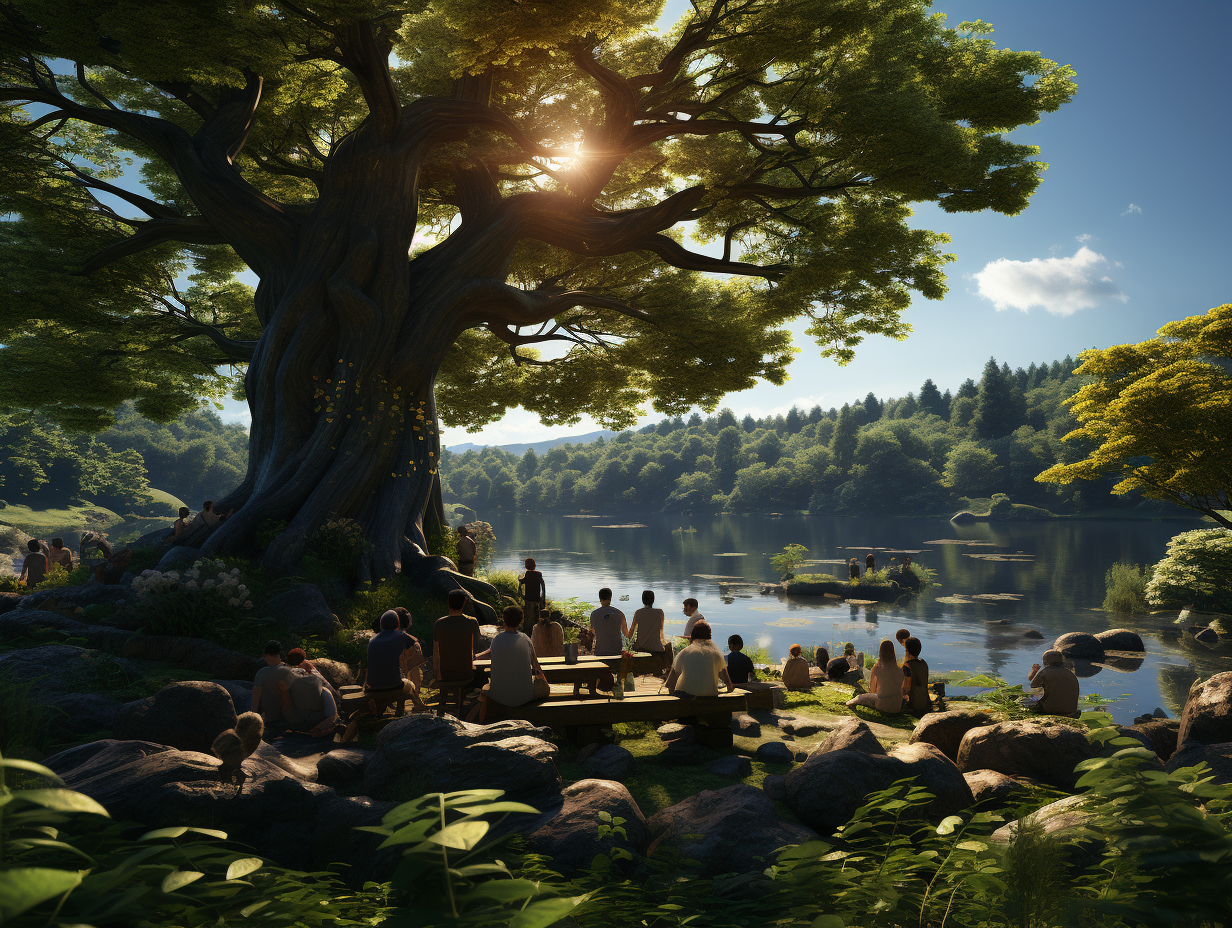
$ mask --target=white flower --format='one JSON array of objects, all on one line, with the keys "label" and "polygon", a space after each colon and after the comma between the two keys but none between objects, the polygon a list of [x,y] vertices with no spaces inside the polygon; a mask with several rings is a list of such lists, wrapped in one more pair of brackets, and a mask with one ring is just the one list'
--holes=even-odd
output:
[{"label": "white flower", "polygon": [[238,589],[239,595],[246,597],[248,593],[248,589],[245,585],[241,584]]},{"label": "white flower", "polygon": [[241,573],[240,568],[234,568],[231,572],[231,576],[239,577]]},{"label": "white flower", "polygon": [[202,588],[208,590],[213,588],[216,584],[215,580],[212,579],[204,581]]},{"label": "white flower", "polygon": [[232,598],[227,601],[227,605],[233,607],[237,607],[240,605],[240,601],[236,598]]},{"label": "white flower", "polygon": [[189,580],[185,586],[185,589],[189,591],[196,591],[198,588],[198,583],[194,580]]}]

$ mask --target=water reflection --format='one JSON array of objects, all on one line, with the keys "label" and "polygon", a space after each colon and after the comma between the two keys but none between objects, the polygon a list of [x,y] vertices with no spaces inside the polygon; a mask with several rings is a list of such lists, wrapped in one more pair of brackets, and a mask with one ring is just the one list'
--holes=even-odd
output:
[{"label": "water reflection", "polygon": [[[595,602],[598,588],[606,585],[636,601],[642,589],[652,589],[671,619],[685,597],[697,597],[720,642],[735,631],[780,658],[791,644],[831,646],[849,641],[868,653],[902,626],[924,642],[924,657],[936,671],[959,670],[990,673],[1019,684],[1055,637],[1069,631],[1096,632],[1115,625],[1134,628],[1143,636],[1148,651],[1140,658],[1108,660],[1082,669],[1083,689],[1111,699],[1130,693],[1111,710],[1119,722],[1161,706],[1174,714],[1194,676],[1232,667],[1227,657],[1195,652],[1166,637],[1165,628],[1174,616],[1161,615],[1112,620],[1098,609],[1104,594],[1104,574],[1112,562],[1151,563],[1163,556],[1168,539],[1194,523],[1096,520],[956,525],[938,519],[880,518],[641,515],[642,528],[597,528],[593,526],[634,523],[634,519],[569,518],[523,514],[486,514],[498,536],[497,569],[520,569],[522,559],[533,551],[552,596]],[[858,605],[822,598],[782,600],[757,594],[750,582],[774,580],[768,558],[792,541],[809,547],[810,571],[840,574],[847,559],[877,549],[879,567],[911,550],[913,562],[935,569],[940,587],[895,604]],[[1020,598],[973,599],[982,594],[1017,594]],[[808,620],[808,625],[780,622],[785,617]]]}]

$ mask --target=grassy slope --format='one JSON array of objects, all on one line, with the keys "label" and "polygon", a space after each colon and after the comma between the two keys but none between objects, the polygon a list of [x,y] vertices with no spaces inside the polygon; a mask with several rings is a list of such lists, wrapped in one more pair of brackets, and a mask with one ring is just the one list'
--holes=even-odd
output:
[{"label": "grassy slope", "polygon": [[75,531],[86,529],[106,529],[124,520],[122,516],[101,506],[91,505],[70,506],[65,508],[36,510],[27,506],[9,503],[0,513],[0,521],[13,525],[30,534],[41,536],[58,530]]}]

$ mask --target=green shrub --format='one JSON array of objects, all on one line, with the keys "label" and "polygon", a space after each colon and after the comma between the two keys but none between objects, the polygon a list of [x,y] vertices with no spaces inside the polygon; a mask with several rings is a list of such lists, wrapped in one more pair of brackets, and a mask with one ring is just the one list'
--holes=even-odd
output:
[{"label": "green shrub", "polygon": [[205,637],[215,641],[230,641],[247,632],[253,624],[267,621],[252,616],[253,602],[240,567],[231,567],[223,560],[201,559],[187,569],[165,571],[145,570],[133,581],[132,589],[140,599],[132,611],[147,633],[172,636]]},{"label": "green shrub", "polygon": [[31,698],[31,683],[12,679],[5,675],[0,675],[0,755],[23,757],[40,757],[51,744],[66,718],[65,713]]},{"label": "green shrub", "polygon": [[1169,541],[1167,554],[1154,568],[1145,590],[1147,602],[1156,607],[1177,607],[1191,605],[1200,610],[1232,613],[1232,584],[1227,581],[1232,575],[1232,531],[1225,529],[1200,529],[1179,534]]},{"label": "green shrub", "polygon": [[1106,593],[1103,603],[1103,611],[1120,614],[1129,614],[1149,611],[1145,593],[1149,578],[1140,565],[1116,562],[1108,570],[1105,577]]},{"label": "green shrub", "polygon": [[517,600],[519,595],[518,576],[516,572],[511,570],[498,570],[485,573],[482,578],[497,589],[503,595]]},{"label": "green shrub", "polygon": [[348,518],[333,518],[315,530],[308,538],[305,553],[315,557],[328,567],[333,568],[342,577],[352,583],[357,582],[360,557],[373,548],[372,543],[367,540],[359,523]]},{"label": "green shrub", "polygon": [[770,558],[772,567],[784,580],[803,564],[808,549],[806,546],[796,543],[792,543],[784,547],[781,553]]}]

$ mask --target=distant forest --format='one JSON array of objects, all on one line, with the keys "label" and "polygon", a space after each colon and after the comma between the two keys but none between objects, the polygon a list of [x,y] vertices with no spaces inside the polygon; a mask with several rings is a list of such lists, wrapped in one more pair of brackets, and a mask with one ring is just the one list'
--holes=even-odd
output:
[{"label": "distant forest", "polygon": [[496,448],[442,454],[441,471],[445,500],[477,510],[739,512],[803,510],[853,513],[941,513],[1004,493],[1012,500],[1062,513],[1131,507],[1144,503],[1140,496],[1111,497],[1112,479],[1062,487],[1034,482],[1037,475],[1056,462],[1080,459],[1084,452],[1076,442],[1061,442],[1076,425],[1063,403],[1083,382],[1072,375],[1077,362],[1067,358],[1014,371],[990,358],[978,383],[968,378],[955,393],[940,391],[931,379],[905,397],[881,401],[873,393],[840,409],[791,409],[786,415],[738,421],[728,408],[709,418],[672,419],[583,445],[561,445],[539,456],[531,448],[521,458]]}]

